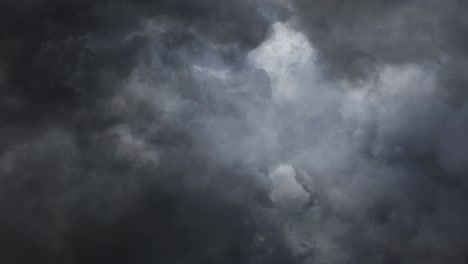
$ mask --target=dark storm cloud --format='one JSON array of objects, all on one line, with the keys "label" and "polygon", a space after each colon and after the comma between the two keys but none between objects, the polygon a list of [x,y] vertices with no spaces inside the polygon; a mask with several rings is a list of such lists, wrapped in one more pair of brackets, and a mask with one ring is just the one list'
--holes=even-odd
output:
[{"label": "dark storm cloud", "polygon": [[320,51],[324,63],[328,64],[328,70],[331,75],[359,78],[363,78],[375,71],[382,64],[398,64],[416,62],[440,62],[442,56],[459,56],[465,53],[467,41],[466,35],[467,23],[464,14],[468,4],[464,1],[430,1],[408,0],[388,1],[384,0],[374,1],[308,1],[294,0],[293,5],[299,16],[299,24],[306,34]]},{"label": "dark storm cloud", "polygon": [[[248,51],[261,43],[270,24],[286,14],[277,3],[263,1],[73,1],[32,0],[28,1],[1,1],[0,6],[0,124],[1,174],[0,261],[7,263],[262,263],[290,263],[292,257],[276,224],[265,219],[259,209],[270,204],[266,188],[261,181],[264,174],[241,158],[245,151],[224,155],[210,135],[233,145],[234,139],[252,133],[241,126],[248,117],[238,104],[253,112],[257,104],[269,96],[269,83],[265,74],[246,65],[244,59]],[[239,78],[232,78],[226,83],[211,75],[211,68],[233,71]],[[261,155],[251,154],[255,163],[264,163]],[[243,86],[253,87],[252,91],[242,91]]]},{"label": "dark storm cloud", "polygon": [[[103,71],[110,78],[117,79],[126,77],[142,55],[143,46],[147,43],[146,35],[123,40],[127,35],[141,27],[145,18],[161,15],[170,16],[184,27],[190,27],[194,34],[220,45],[228,43],[239,46],[241,50],[257,45],[263,38],[268,26],[268,18],[262,14],[258,2],[247,2],[243,1],[230,4],[220,1],[194,1],[190,3],[167,1],[46,1],[21,2],[13,1],[2,2],[2,71],[3,91],[7,94],[4,105],[6,111],[15,111],[21,116],[21,109],[30,107],[38,115],[60,104],[64,108],[72,108],[76,101],[87,96],[102,93],[110,92],[98,86],[99,78]],[[174,50],[194,36],[181,34],[173,34],[165,40],[165,45],[173,46]],[[32,102],[23,102],[30,97],[37,99]],[[30,114],[22,114],[30,118]],[[10,118],[15,115],[7,114]]]},{"label": "dark storm cloud", "polygon": [[468,242],[467,160],[468,132],[466,97],[466,2],[405,0],[391,1],[284,1],[264,0],[126,1],[31,0],[0,2],[0,261],[7,263],[278,263],[466,263]]},{"label": "dark storm cloud", "polygon": [[[467,132],[466,128],[467,108],[466,63],[468,57],[467,40],[466,1],[320,1],[305,1],[297,0],[292,2],[295,26],[307,36],[316,54],[314,58],[330,89],[337,89],[345,93],[365,95],[355,107],[360,110],[356,116],[344,117],[344,121],[328,117],[332,131],[339,135],[326,139],[323,150],[327,159],[319,156],[311,149],[291,165],[305,169],[313,180],[307,185],[316,186],[316,209],[321,218],[313,221],[327,231],[314,230],[311,236],[325,236],[335,233],[333,249],[317,250],[310,263],[463,263],[467,261],[468,234],[467,167]],[[323,117],[310,119],[311,126]],[[322,162],[310,162],[315,159]]]}]

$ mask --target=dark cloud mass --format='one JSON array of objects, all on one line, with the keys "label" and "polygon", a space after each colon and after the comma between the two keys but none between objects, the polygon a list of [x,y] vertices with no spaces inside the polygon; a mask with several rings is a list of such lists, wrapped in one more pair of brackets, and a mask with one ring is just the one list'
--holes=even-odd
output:
[{"label": "dark cloud mass", "polygon": [[[223,64],[241,69],[246,52],[260,43],[266,34],[270,21],[278,16],[273,12],[267,12],[269,3],[241,1],[105,1],[38,1],[4,1],[0,4],[1,20],[1,141],[1,177],[0,262],[6,263],[287,263],[292,259],[274,223],[262,220],[257,208],[267,196],[259,183],[255,184],[244,174],[251,173],[248,168],[234,169],[234,164],[213,164],[203,152],[205,147],[195,136],[205,126],[201,123],[204,116],[218,116],[237,120],[240,126],[243,118],[230,111],[235,107],[217,86],[210,80],[198,80],[190,68],[195,64]],[[260,73],[258,78],[260,94],[268,94],[268,79]],[[250,95],[241,95],[246,105],[252,105]],[[208,184],[210,177],[220,177]]]},{"label": "dark cloud mass", "polygon": [[391,1],[293,0],[154,0],[7,0],[0,3],[0,263],[222,263],[424,264],[468,263],[468,121],[467,94],[468,26],[466,1],[406,0]]}]

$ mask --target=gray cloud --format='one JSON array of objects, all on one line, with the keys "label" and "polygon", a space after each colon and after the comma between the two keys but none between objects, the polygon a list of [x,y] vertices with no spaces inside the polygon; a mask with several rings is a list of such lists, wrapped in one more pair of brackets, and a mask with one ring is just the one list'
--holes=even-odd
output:
[{"label": "gray cloud", "polygon": [[[322,79],[315,87],[301,88],[312,93],[318,98],[325,99],[325,104],[333,103],[324,93],[338,93],[338,109],[327,110],[317,117],[310,118],[310,127],[299,130],[296,136],[320,138],[289,162],[296,168],[301,168],[308,173],[303,181],[314,187],[316,201],[304,218],[323,228],[298,227],[298,240],[306,238],[313,243],[310,261],[314,263],[464,263],[466,259],[466,227],[464,223],[467,217],[465,168],[466,158],[462,150],[466,148],[464,121],[466,117],[466,98],[464,94],[464,75],[459,73],[466,58],[464,32],[466,28],[462,13],[465,7],[464,1],[362,1],[358,2],[332,1],[293,1],[292,6],[294,15],[291,23],[307,37],[314,51],[310,64],[318,66],[301,75]],[[295,106],[314,102],[301,97],[292,102]],[[330,90],[322,91],[320,85]],[[304,77],[295,78],[300,82]]]},{"label": "gray cloud", "polygon": [[466,119],[464,14],[464,1],[250,1],[74,1],[33,0],[20,2],[7,0],[0,4],[0,160],[1,260],[7,263],[157,263],[465,263],[468,225],[466,145],[468,141]]},{"label": "gray cloud", "polygon": [[[0,156],[2,211],[0,222],[2,261],[8,263],[155,263],[287,263],[293,260],[276,224],[264,219],[259,209],[269,205],[268,193],[261,180],[262,172],[241,157],[247,151],[225,153],[229,148],[236,150],[235,139],[251,137],[254,144],[256,133],[243,130],[250,117],[239,111],[243,106],[253,113],[256,107],[263,111],[261,104],[269,94],[268,78],[264,74],[246,66],[244,58],[249,50],[261,43],[271,22],[283,16],[274,3],[241,1],[234,3],[218,1],[79,1],[4,1],[1,5],[2,15],[1,58],[1,152]],[[216,77],[218,68],[235,75],[226,80]],[[259,154],[252,153],[252,162],[261,163]],[[232,145],[223,147],[221,141]],[[247,86],[256,88],[251,92]]]}]

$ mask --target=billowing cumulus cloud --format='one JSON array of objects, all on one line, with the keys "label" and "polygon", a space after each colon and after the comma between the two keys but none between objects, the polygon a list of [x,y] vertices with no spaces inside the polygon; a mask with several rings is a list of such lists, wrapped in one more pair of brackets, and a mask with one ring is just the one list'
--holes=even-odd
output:
[{"label": "billowing cumulus cloud", "polygon": [[468,131],[465,84],[466,57],[464,1],[301,1],[260,0],[130,1],[29,0],[0,2],[0,234],[0,261],[7,263],[328,263],[466,263],[468,242],[468,164]]}]

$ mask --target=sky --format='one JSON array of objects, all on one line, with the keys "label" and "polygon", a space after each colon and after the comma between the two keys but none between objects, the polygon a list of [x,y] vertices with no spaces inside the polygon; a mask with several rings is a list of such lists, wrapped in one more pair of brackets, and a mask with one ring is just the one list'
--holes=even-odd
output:
[{"label": "sky", "polygon": [[4,0],[0,2],[0,263],[89,264],[97,263],[238,264],[468,264],[468,74],[468,1],[460,0],[24,0]]}]

